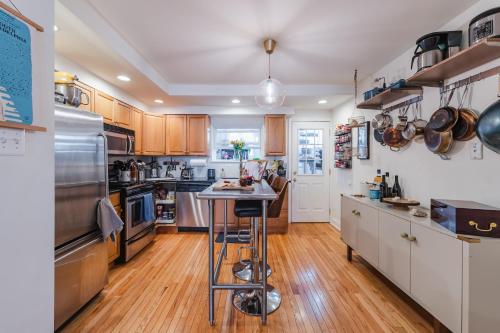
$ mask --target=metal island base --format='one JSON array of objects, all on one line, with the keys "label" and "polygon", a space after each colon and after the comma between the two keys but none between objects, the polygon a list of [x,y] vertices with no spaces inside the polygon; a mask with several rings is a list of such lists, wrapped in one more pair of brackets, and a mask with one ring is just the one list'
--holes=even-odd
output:
[{"label": "metal island base", "polygon": [[[260,183],[253,183],[254,191],[226,190],[214,190],[214,184],[198,194],[196,199],[203,200],[208,200],[209,210],[209,272],[208,276],[209,294],[209,321],[210,325],[215,325],[214,310],[214,294],[216,290],[232,290],[240,295],[246,290],[250,291],[253,297],[260,299],[260,307],[257,311],[260,313],[262,325],[266,323],[268,311],[268,301],[261,301],[269,298],[261,295],[269,295],[267,280],[267,274],[259,274],[257,269],[256,278],[250,283],[235,284],[218,282],[218,279],[223,258],[227,256],[227,204],[224,205],[224,238],[221,251],[218,255],[217,261],[215,265],[214,250],[214,226],[215,222],[214,213],[214,208],[215,200],[246,200],[261,201],[262,205],[262,267],[267,267],[267,202],[276,199],[277,195],[268,183],[263,179]],[[256,237],[258,238],[258,221],[257,224],[257,233]]]}]

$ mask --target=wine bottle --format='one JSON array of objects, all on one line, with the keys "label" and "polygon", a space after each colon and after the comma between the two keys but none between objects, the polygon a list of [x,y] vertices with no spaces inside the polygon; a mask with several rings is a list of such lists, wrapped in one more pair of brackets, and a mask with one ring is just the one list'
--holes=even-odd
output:
[{"label": "wine bottle", "polygon": [[390,185],[391,181],[390,182],[390,177],[389,172],[387,172],[385,173],[386,183],[386,193],[385,197],[392,197],[392,189]]},{"label": "wine bottle", "polygon": [[392,194],[393,196],[402,197],[402,191],[398,181],[398,177],[399,176],[395,175],[395,181],[392,190]]},{"label": "wine bottle", "polygon": [[380,197],[379,197],[381,202],[382,202],[384,197],[386,197],[387,191],[387,185],[385,175],[382,175],[382,180],[380,184],[379,185],[380,193]]}]

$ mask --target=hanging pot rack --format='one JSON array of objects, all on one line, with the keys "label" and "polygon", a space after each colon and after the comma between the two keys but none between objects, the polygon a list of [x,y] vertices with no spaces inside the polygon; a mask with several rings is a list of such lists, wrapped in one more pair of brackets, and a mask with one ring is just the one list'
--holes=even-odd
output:
[{"label": "hanging pot rack", "polygon": [[463,87],[492,76],[500,74],[500,66],[496,66],[496,67],[490,69],[468,77],[457,81],[447,85],[440,88],[440,94],[444,94],[450,91]]},{"label": "hanging pot rack", "polygon": [[423,96],[421,95],[417,96],[416,96],[405,101],[386,108],[382,109],[382,113],[388,113],[394,110],[400,109],[403,108],[408,107],[413,104],[421,102],[423,100]]}]

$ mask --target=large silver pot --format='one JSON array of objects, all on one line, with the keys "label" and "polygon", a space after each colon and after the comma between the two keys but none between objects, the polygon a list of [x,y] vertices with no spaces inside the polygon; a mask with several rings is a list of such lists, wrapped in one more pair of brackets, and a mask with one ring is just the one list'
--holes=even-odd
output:
[{"label": "large silver pot", "polygon": [[[55,84],[55,91],[60,93],[64,95],[65,99],[65,103],[73,106],[78,107],[83,104],[84,105],[88,105],[90,100],[88,94],[85,93],[79,88],[73,84]],[[82,101],[82,96],[85,96],[85,101]]]}]

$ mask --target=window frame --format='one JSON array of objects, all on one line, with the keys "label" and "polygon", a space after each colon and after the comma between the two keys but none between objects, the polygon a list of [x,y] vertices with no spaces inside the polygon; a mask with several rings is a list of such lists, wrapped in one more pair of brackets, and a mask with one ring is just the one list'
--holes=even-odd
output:
[{"label": "window frame", "polygon": [[[213,124],[210,128],[211,143],[210,146],[210,163],[225,163],[223,164],[231,163],[239,163],[239,160],[228,160],[216,159],[216,154],[217,146],[216,139],[217,133],[218,127],[217,129]],[[264,125],[259,128],[233,128],[229,129],[225,128],[219,128],[221,130],[238,130],[242,131],[249,130],[247,131],[258,130],[259,132],[259,144],[260,154],[259,159],[265,159],[264,145],[265,147],[264,138]]]}]

